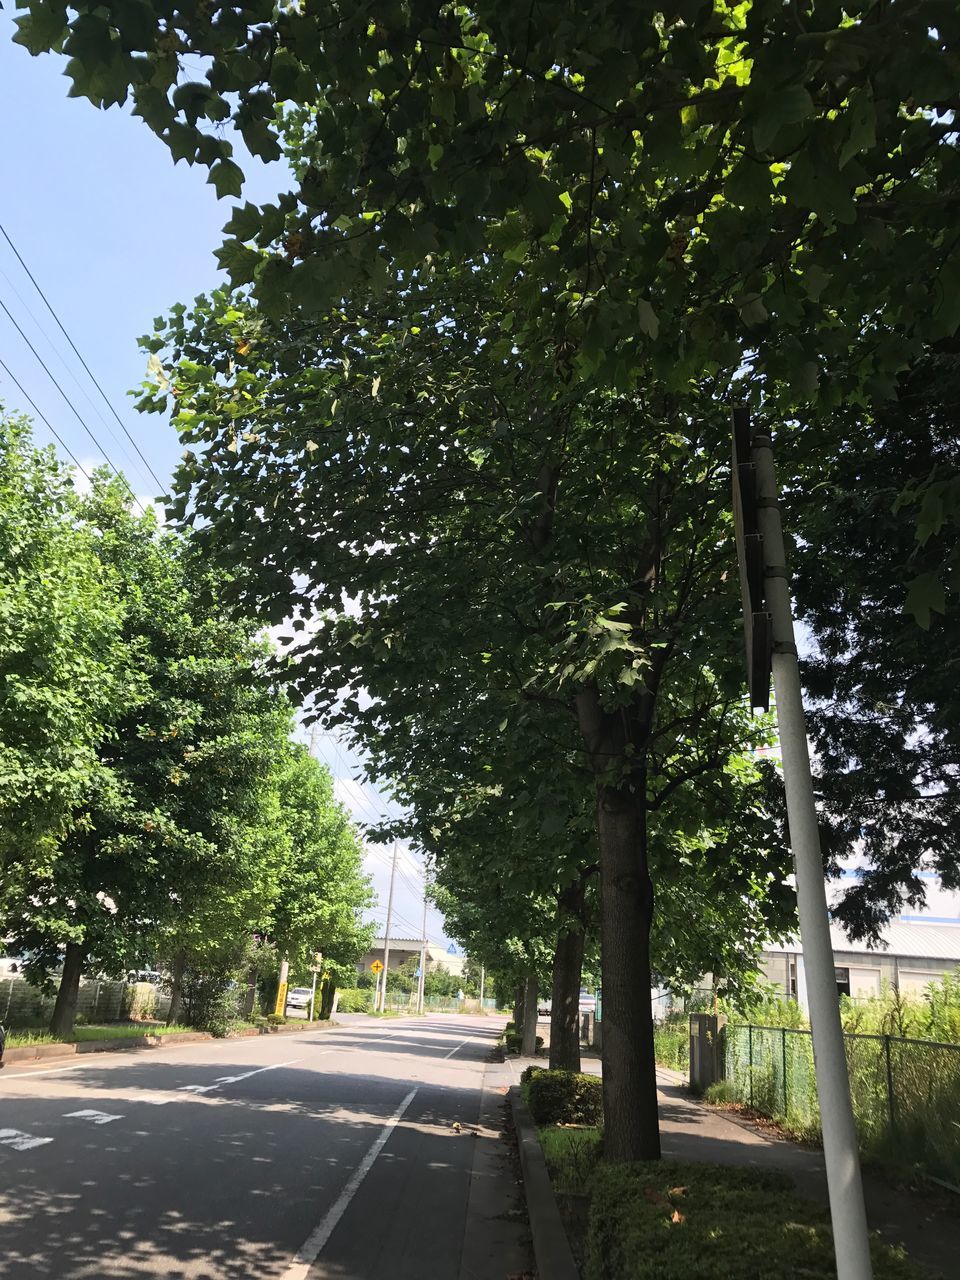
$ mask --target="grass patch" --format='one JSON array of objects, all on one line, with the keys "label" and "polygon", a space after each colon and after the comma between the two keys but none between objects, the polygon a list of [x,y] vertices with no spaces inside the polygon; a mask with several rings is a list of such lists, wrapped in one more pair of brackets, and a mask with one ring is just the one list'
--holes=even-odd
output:
[{"label": "grass patch", "polygon": [[[589,1182],[592,1188],[583,1280],[770,1280],[812,1280],[836,1276],[832,1237],[826,1210],[794,1193],[790,1179],[781,1173],[695,1163],[657,1162],[598,1166]],[[931,1280],[929,1272],[906,1258],[903,1252],[877,1240],[871,1242],[875,1280]]]},{"label": "grass patch", "polygon": [[547,1126],[539,1129],[539,1135],[552,1185],[557,1192],[566,1195],[582,1196],[589,1193],[591,1179],[597,1167],[602,1151],[602,1132],[596,1128],[576,1126]]},{"label": "grass patch", "polygon": [[59,1043],[76,1043],[141,1037],[145,1035],[158,1036],[187,1032],[193,1029],[182,1025],[170,1025],[106,1024],[102,1025],[80,1026],[75,1027],[73,1034],[67,1037],[57,1037],[48,1032],[40,1030],[16,1030],[8,1033],[7,1048]]}]

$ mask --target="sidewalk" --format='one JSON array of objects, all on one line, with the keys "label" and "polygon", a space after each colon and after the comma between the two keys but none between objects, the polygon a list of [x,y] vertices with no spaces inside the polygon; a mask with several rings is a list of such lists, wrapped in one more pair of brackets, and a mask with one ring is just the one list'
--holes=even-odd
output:
[{"label": "sidewalk", "polygon": [[[799,1193],[827,1205],[828,1199],[822,1151],[762,1132],[749,1123],[691,1097],[680,1074],[657,1068],[662,1147],[664,1158],[780,1170],[791,1176]],[[938,1271],[944,1278],[956,1276],[960,1253],[960,1200],[948,1192],[935,1195],[895,1185],[878,1175],[864,1171],[864,1188],[869,1226],[890,1243],[902,1245],[913,1258]],[[546,1059],[511,1058],[517,1080],[527,1065],[546,1066]],[[601,1075],[600,1061],[584,1057],[582,1065],[584,1073]]]}]

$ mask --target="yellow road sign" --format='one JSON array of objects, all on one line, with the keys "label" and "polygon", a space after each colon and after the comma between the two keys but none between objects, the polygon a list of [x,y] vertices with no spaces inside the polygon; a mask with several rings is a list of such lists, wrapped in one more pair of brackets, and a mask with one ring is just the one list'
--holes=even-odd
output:
[{"label": "yellow road sign", "polygon": [[383,963],[379,960],[375,960],[371,966],[371,971],[377,974],[383,971]]}]

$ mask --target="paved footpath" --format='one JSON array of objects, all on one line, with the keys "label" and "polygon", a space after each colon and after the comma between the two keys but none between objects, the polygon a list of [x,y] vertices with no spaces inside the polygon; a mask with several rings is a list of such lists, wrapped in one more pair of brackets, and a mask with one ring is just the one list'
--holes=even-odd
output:
[{"label": "paved footpath", "polygon": [[132,1054],[90,1054],[61,1066],[9,1064],[0,1074],[0,1272],[5,1280],[93,1280],[149,1276],[221,1280],[498,1280],[529,1266],[523,1227],[508,1217],[517,1193],[498,1134],[503,1068],[486,1062],[503,1020],[461,1017],[385,1020],[345,1017],[335,1030],[186,1045]]}]

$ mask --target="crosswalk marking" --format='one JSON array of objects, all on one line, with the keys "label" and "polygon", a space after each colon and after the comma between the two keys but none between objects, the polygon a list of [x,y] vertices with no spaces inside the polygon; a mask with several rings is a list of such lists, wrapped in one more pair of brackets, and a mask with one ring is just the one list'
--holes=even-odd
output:
[{"label": "crosswalk marking", "polygon": [[37,1137],[19,1130],[4,1127],[0,1132],[0,1144],[9,1146],[19,1151],[24,1151],[52,1142],[52,1138]]}]

